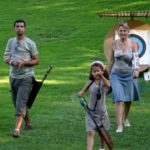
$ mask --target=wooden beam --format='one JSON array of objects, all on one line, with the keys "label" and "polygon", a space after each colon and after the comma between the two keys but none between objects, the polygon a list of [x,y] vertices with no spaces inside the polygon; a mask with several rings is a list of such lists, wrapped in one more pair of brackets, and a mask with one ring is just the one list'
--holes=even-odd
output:
[{"label": "wooden beam", "polygon": [[104,17],[132,17],[130,18],[137,17],[147,17],[145,18],[150,17],[150,10],[146,10],[144,11],[129,11],[115,12],[102,12],[96,13],[99,15],[97,16]]}]

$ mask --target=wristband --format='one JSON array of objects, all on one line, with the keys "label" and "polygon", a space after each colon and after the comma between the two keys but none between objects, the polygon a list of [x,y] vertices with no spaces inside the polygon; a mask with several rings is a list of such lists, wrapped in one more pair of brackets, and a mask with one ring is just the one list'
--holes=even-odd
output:
[{"label": "wristband", "polygon": [[10,60],[9,63],[11,66],[13,62],[13,60]]}]

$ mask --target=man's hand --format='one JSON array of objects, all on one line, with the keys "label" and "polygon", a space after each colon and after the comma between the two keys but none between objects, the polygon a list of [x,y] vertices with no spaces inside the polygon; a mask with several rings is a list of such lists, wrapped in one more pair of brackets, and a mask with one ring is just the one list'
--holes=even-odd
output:
[{"label": "man's hand", "polygon": [[15,61],[12,61],[11,65],[17,68],[18,68],[19,62]]},{"label": "man's hand", "polygon": [[26,62],[24,61],[14,61],[10,64],[13,66],[17,68],[21,68],[21,67],[25,66]]},{"label": "man's hand", "polygon": [[19,62],[18,63],[18,68],[20,68],[24,66],[25,66],[26,62],[25,64],[25,61],[21,61]]}]

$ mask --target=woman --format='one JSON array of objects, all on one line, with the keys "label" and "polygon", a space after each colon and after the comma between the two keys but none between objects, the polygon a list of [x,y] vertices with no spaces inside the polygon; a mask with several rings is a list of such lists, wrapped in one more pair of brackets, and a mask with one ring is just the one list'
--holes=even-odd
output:
[{"label": "woman", "polygon": [[[123,130],[123,123],[124,121],[124,126],[129,127],[130,127],[130,124],[128,120],[128,116],[131,105],[132,100],[139,100],[139,95],[137,83],[136,79],[139,75],[139,60],[136,43],[129,39],[129,28],[127,23],[119,23],[117,32],[118,30],[119,39],[113,41],[112,48],[111,58],[109,66],[109,71],[111,75],[110,80],[112,88],[113,97],[113,101],[115,104],[115,108],[117,121],[118,127],[116,131],[118,133],[122,132]],[[123,102],[124,104],[124,118],[123,115]]]}]

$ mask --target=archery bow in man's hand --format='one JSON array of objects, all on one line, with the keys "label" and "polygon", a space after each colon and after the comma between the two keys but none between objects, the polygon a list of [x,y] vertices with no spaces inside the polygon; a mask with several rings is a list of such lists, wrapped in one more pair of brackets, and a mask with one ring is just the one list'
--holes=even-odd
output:
[{"label": "archery bow in man's hand", "polygon": [[42,80],[43,81],[36,81],[34,77],[33,80],[33,86],[28,100],[27,104],[28,108],[31,108],[32,105],[41,87],[48,74],[49,74],[53,67],[51,66],[50,65],[44,76]]}]

